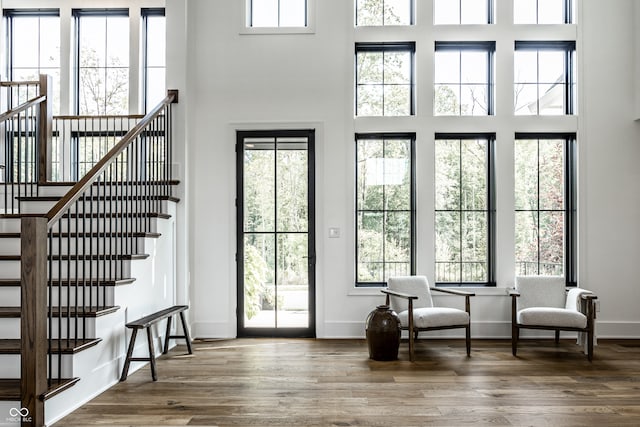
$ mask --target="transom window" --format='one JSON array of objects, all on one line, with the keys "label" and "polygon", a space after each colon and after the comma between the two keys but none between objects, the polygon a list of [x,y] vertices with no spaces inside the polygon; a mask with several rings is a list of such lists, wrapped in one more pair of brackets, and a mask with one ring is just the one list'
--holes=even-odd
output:
[{"label": "transom window", "polygon": [[414,170],[413,166],[415,134],[356,134],[357,183],[356,196],[356,246],[356,285],[361,286],[384,285],[389,277],[415,274],[414,249],[415,212],[414,193]]},{"label": "transom window", "polygon": [[494,146],[495,136],[480,134],[436,134],[435,146],[435,282],[442,284],[484,284],[495,285],[494,273],[495,231]]},{"label": "transom window", "polygon": [[494,113],[493,100],[493,56],[495,49],[495,42],[436,42],[435,51],[434,115],[490,115]]},{"label": "transom window", "polygon": [[568,24],[574,22],[573,15],[575,8],[575,0],[514,0],[514,24]]},{"label": "transom window", "polygon": [[493,20],[493,0],[434,0],[434,24],[438,25],[445,24],[453,25],[460,24],[491,24]]},{"label": "transom window", "polygon": [[401,42],[399,43],[356,43],[356,116],[408,116],[414,114],[414,64],[415,42]]},{"label": "transom window", "polygon": [[514,56],[514,102],[516,115],[564,115],[575,114],[576,94],[575,41],[550,41],[546,42],[524,41],[516,41]]},{"label": "transom window", "polygon": [[305,27],[308,25],[307,10],[308,9],[307,0],[247,0],[249,13],[248,20],[248,27]]},{"label": "transom window", "polygon": [[539,134],[516,134],[514,151],[515,191],[515,239],[516,275],[551,275],[566,276],[568,285],[575,285],[575,237],[576,225],[575,220],[576,210],[575,187],[575,135]]},{"label": "transom window", "polygon": [[76,113],[83,115],[98,115],[129,114],[129,22],[127,9],[76,9],[72,11],[76,21],[77,67],[77,80]]},{"label": "transom window", "polygon": [[413,0],[356,0],[356,26],[411,25],[414,23]]}]

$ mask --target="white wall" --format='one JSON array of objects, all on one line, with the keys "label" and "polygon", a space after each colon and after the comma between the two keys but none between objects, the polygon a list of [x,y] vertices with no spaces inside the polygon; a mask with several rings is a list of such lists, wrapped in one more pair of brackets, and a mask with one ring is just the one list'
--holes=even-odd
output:
[{"label": "white wall", "polygon": [[[180,88],[180,132],[187,144],[180,150],[182,177],[187,183],[186,213],[178,221],[188,221],[187,259],[194,337],[234,337],[236,333],[235,220],[235,129],[316,127],[317,335],[321,337],[364,337],[364,320],[368,312],[383,299],[377,291],[354,289],[354,145],[353,132],[393,130],[418,132],[418,273],[433,275],[433,187],[432,134],[443,131],[497,131],[498,164],[507,165],[511,160],[513,131],[577,131],[579,135],[579,285],[595,290],[600,298],[599,329],[601,337],[640,337],[639,286],[637,276],[640,201],[637,189],[640,154],[640,124],[634,121],[634,65],[628,47],[633,34],[633,0],[610,2],[582,0],[579,24],[553,29],[530,26],[524,29],[509,24],[512,12],[510,0],[498,0],[498,24],[491,27],[382,29],[384,37],[416,41],[419,46],[432,46],[435,39],[463,39],[481,33],[497,42],[497,115],[460,121],[432,117],[432,56],[424,55],[417,57],[419,103],[418,116],[409,118],[359,119],[353,118],[353,42],[378,39],[381,29],[353,29],[353,1],[323,0],[316,2],[315,33],[302,35],[241,35],[241,0],[167,0],[168,24],[174,37],[169,37],[169,52],[176,53],[176,61],[169,61],[168,74]],[[529,39],[578,39],[580,116],[542,118],[514,117],[506,106],[512,105],[513,41],[524,35]],[[498,169],[498,288],[477,290],[478,296],[472,300],[473,334],[477,337],[505,337],[509,335],[509,301],[504,290],[513,283],[513,170]],[[431,11],[418,1],[418,22],[431,22]],[[328,239],[328,227],[340,227],[340,239]],[[442,303],[459,303],[446,296]]]}]

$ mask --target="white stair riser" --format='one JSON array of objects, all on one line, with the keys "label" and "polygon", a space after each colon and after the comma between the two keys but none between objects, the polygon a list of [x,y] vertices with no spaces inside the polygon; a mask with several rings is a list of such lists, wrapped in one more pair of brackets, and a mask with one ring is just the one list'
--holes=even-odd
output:
[{"label": "white stair riser", "polygon": [[[81,337],[95,338],[95,326],[96,318],[87,317],[82,319],[81,317],[68,319],[63,317],[62,319],[53,319],[51,335],[54,338]],[[4,318],[0,320],[0,339],[20,339],[20,318]],[[86,334],[82,331],[86,330]]]},{"label": "white stair riser", "polygon": [[[58,306],[60,301],[62,306],[75,306],[77,301],[79,306],[98,305],[114,305],[114,286],[84,286],[80,280],[77,286],[72,282],[68,287],[66,282],[62,282],[62,286],[52,286],[51,299],[53,306]],[[20,306],[21,296],[21,289],[18,287],[7,287],[5,288],[0,288],[0,300],[3,306],[12,307]]]},{"label": "white stair riser", "polygon": [[[0,378],[7,379],[20,379],[20,355],[0,355]],[[62,377],[72,377],[72,364],[67,359],[73,358],[73,355],[62,355],[62,363],[61,368]],[[54,355],[52,359],[52,369],[55,378],[59,370],[58,361],[59,355]]]},{"label": "white stair riser", "polygon": [[[71,279],[87,277],[94,278],[119,279],[130,277],[130,260],[122,261],[84,261],[80,262],[72,261],[54,261],[52,271],[51,279],[56,279],[60,278],[65,279],[69,278]],[[15,279],[21,277],[20,266],[20,261],[2,261],[2,267],[0,270],[0,279]]]},{"label": "white stair riser", "polygon": [[[68,254],[70,249],[74,252],[78,247],[79,253],[125,254],[132,253],[145,253],[145,238],[140,238],[128,239],[128,241],[124,241],[119,237],[112,237],[107,239],[103,237],[85,238],[68,237],[56,238],[52,239],[52,249],[51,253],[55,255],[60,254]],[[2,238],[0,241],[0,255],[19,255],[21,252],[21,242],[19,238]]]},{"label": "white stair riser", "polygon": [[[165,212],[167,207],[167,201],[159,201],[154,200],[150,201],[115,200],[111,201],[95,200],[94,201],[83,203],[79,207],[73,206],[70,211],[75,214],[77,208],[79,213],[87,212],[119,212],[123,211],[138,212],[147,210]],[[47,213],[50,209],[54,207],[57,202],[53,201],[22,201],[20,205],[20,212],[32,214],[35,213]]]}]

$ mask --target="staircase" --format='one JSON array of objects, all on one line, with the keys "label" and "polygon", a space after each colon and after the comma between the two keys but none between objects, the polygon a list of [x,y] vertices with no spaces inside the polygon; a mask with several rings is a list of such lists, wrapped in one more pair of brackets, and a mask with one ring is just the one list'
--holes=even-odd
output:
[{"label": "staircase", "polygon": [[132,129],[76,183],[37,183],[17,182],[4,192],[11,194],[11,213],[0,215],[0,424],[40,426],[53,422],[118,381],[127,341],[124,325],[125,321],[174,304],[175,258],[175,205],[180,201],[171,194],[178,182],[171,179],[170,107],[177,99],[177,93],[172,93]]}]

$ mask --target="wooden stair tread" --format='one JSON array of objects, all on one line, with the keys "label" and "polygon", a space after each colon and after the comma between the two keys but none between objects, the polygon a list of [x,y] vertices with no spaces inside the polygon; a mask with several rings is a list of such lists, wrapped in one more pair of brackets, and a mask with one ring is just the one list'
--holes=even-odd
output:
[{"label": "wooden stair tread", "polygon": [[[0,401],[20,401],[21,397],[20,394],[20,379],[0,379]],[[47,392],[42,396],[40,396],[41,399],[46,400],[75,385],[80,379],[78,378],[71,378],[69,379],[56,379],[52,380]]]},{"label": "wooden stair tread", "polygon": [[[68,340],[64,339],[60,340],[51,340],[52,353],[74,354],[94,346],[101,342],[102,338],[96,338],[92,339],[74,339]],[[0,354],[20,354],[21,350],[21,339],[0,339]]]},{"label": "wooden stair tread", "polygon": [[[102,306],[100,307],[88,307],[70,308],[62,307],[60,311],[59,307],[54,307],[52,311],[54,317],[57,317],[59,312],[61,317],[84,317],[91,318],[103,316],[115,312],[121,308],[118,306]],[[0,318],[20,318],[21,314],[21,307],[0,307]]]},{"label": "wooden stair tread", "polygon": [[[110,279],[81,279],[83,278],[75,279],[62,278],[64,279],[55,279],[48,282],[52,286],[57,286],[61,285],[66,286],[76,286],[76,281],[78,286],[118,286],[131,284],[137,280],[134,278]],[[0,279],[0,287],[18,287],[22,285],[20,279]]]}]

